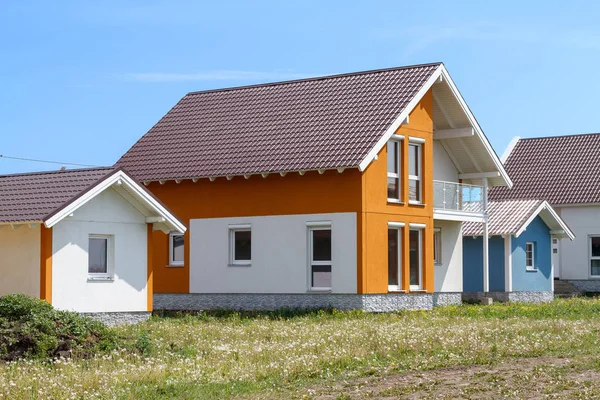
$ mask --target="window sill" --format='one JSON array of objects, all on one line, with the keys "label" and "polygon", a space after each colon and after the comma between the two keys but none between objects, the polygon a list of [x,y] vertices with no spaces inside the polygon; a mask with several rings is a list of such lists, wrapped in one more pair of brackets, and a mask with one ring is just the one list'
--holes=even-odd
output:
[{"label": "window sill", "polygon": [[403,205],[406,204],[402,201],[397,199],[392,199],[388,198],[387,201],[387,203],[392,204],[396,204]]},{"label": "window sill", "polygon": [[537,272],[540,271],[536,268],[526,267],[526,272]]},{"label": "window sill", "polygon": [[391,294],[407,293],[406,292],[406,291],[401,289],[388,289],[388,293]]},{"label": "window sill", "polygon": [[103,282],[101,281],[107,282],[111,282],[115,280],[115,278],[110,276],[97,276],[99,277],[92,276],[88,276],[87,281],[90,282],[94,281]]},{"label": "window sill", "polygon": [[441,262],[434,262],[434,266],[442,266],[445,265]]},{"label": "window sill", "polygon": [[168,268],[184,268],[184,264],[169,264],[165,266]]},{"label": "window sill", "polygon": [[331,293],[332,291],[332,289],[330,288],[310,288],[309,291],[311,293]]},{"label": "window sill", "polygon": [[413,293],[425,293],[428,292],[424,289],[412,289],[411,287],[410,292]]},{"label": "window sill", "polygon": [[235,264],[230,263],[229,265],[228,263],[228,267],[251,267],[251,263],[233,263]]},{"label": "window sill", "polygon": [[409,201],[409,205],[415,206],[426,207],[426,204],[421,202],[415,201]]}]

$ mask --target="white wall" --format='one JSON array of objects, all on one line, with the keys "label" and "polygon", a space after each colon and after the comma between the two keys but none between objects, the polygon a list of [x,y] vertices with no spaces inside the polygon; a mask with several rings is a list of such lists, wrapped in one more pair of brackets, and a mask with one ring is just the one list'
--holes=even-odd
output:
[{"label": "white wall", "polygon": [[[313,221],[331,221],[332,237],[332,293],[357,293],[357,236],[356,213],[335,213],[331,214],[293,215],[204,219],[195,219],[190,221],[190,293],[306,293],[308,289],[308,251],[307,246],[308,236],[306,223]],[[240,266],[229,266],[228,237],[229,225],[251,223],[252,235],[252,265],[248,267]]]},{"label": "white wall", "polygon": [[[65,219],[53,227],[53,241],[52,302],[56,308],[85,312],[147,311],[147,230],[144,216],[113,189],[107,189],[75,212],[73,216]],[[101,234],[114,235],[114,281],[88,281],[88,239],[90,234]]]},{"label": "white wall", "polygon": [[31,228],[27,225],[21,225],[13,229],[9,226],[0,226],[0,296],[15,293],[22,293],[30,296],[39,298],[40,294],[40,227]]},{"label": "white wall", "polygon": [[438,180],[452,182],[458,182],[458,171],[445,150],[441,144],[439,140],[434,140],[433,144],[434,164],[434,180]]},{"label": "white wall", "polygon": [[560,256],[560,279],[589,279],[590,270],[589,253],[589,235],[600,235],[600,206],[582,206],[580,207],[562,207],[557,210],[562,218],[576,236],[574,240],[564,239],[560,240],[559,250]]},{"label": "white wall", "polygon": [[435,292],[462,292],[463,286],[463,275],[462,264],[463,258],[462,223],[454,221],[434,220],[434,228],[441,228],[442,240],[442,265],[434,265],[434,288]]}]

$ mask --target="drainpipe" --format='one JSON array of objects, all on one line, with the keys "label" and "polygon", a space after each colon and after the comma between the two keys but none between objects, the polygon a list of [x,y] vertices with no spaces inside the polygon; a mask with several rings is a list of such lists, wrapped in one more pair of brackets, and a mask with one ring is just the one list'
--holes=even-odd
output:
[{"label": "drainpipe", "polygon": [[483,177],[483,209],[484,213],[483,232],[483,290],[485,293],[489,292],[489,242],[488,221],[488,217],[487,213],[488,209],[488,203],[487,199],[488,193],[488,185],[487,178]]}]

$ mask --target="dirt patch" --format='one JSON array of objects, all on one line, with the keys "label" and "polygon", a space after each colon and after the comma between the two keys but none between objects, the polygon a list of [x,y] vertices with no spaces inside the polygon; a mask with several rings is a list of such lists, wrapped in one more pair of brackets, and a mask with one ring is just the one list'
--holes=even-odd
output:
[{"label": "dirt patch", "polygon": [[313,387],[302,394],[303,398],[320,399],[359,399],[366,398],[389,399],[504,399],[600,399],[600,361],[593,357],[568,358],[544,357],[543,358],[513,359],[490,365],[457,367],[421,372],[411,372],[403,374],[391,374],[381,377],[372,377],[343,382],[329,387]]}]

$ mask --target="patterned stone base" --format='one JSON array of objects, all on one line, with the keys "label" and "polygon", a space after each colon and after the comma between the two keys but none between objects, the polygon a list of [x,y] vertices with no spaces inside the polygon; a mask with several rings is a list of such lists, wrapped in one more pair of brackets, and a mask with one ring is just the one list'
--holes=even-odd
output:
[{"label": "patterned stone base", "polygon": [[578,289],[583,292],[589,292],[591,293],[600,292],[600,280],[596,280],[593,279],[589,280],[567,280],[572,284]]},{"label": "patterned stone base", "polygon": [[[271,311],[281,309],[318,309],[333,308],[341,310],[360,309],[372,312],[380,312],[404,310],[431,310],[434,305],[434,294],[376,294],[370,295],[348,294],[154,294],[154,310],[183,310],[187,311],[218,310]],[[452,301],[455,305],[456,296],[443,297],[443,303]]]},{"label": "patterned stone base", "polygon": [[462,300],[466,302],[471,301],[481,301],[482,298],[491,298],[497,302],[518,302],[537,303],[550,302],[554,300],[554,293],[551,291],[523,291],[519,292],[476,292],[462,293]]},{"label": "patterned stone base", "polygon": [[433,303],[434,307],[454,305],[458,305],[462,304],[462,293],[458,292],[437,292],[433,294]]},{"label": "patterned stone base", "polygon": [[117,326],[130,324],[134,324],[145,321],[151,316],[151,312],[106,312],[104,313],[82,313],[82,315],[90,317],[94,319],[102,322],[108,326]]}]

